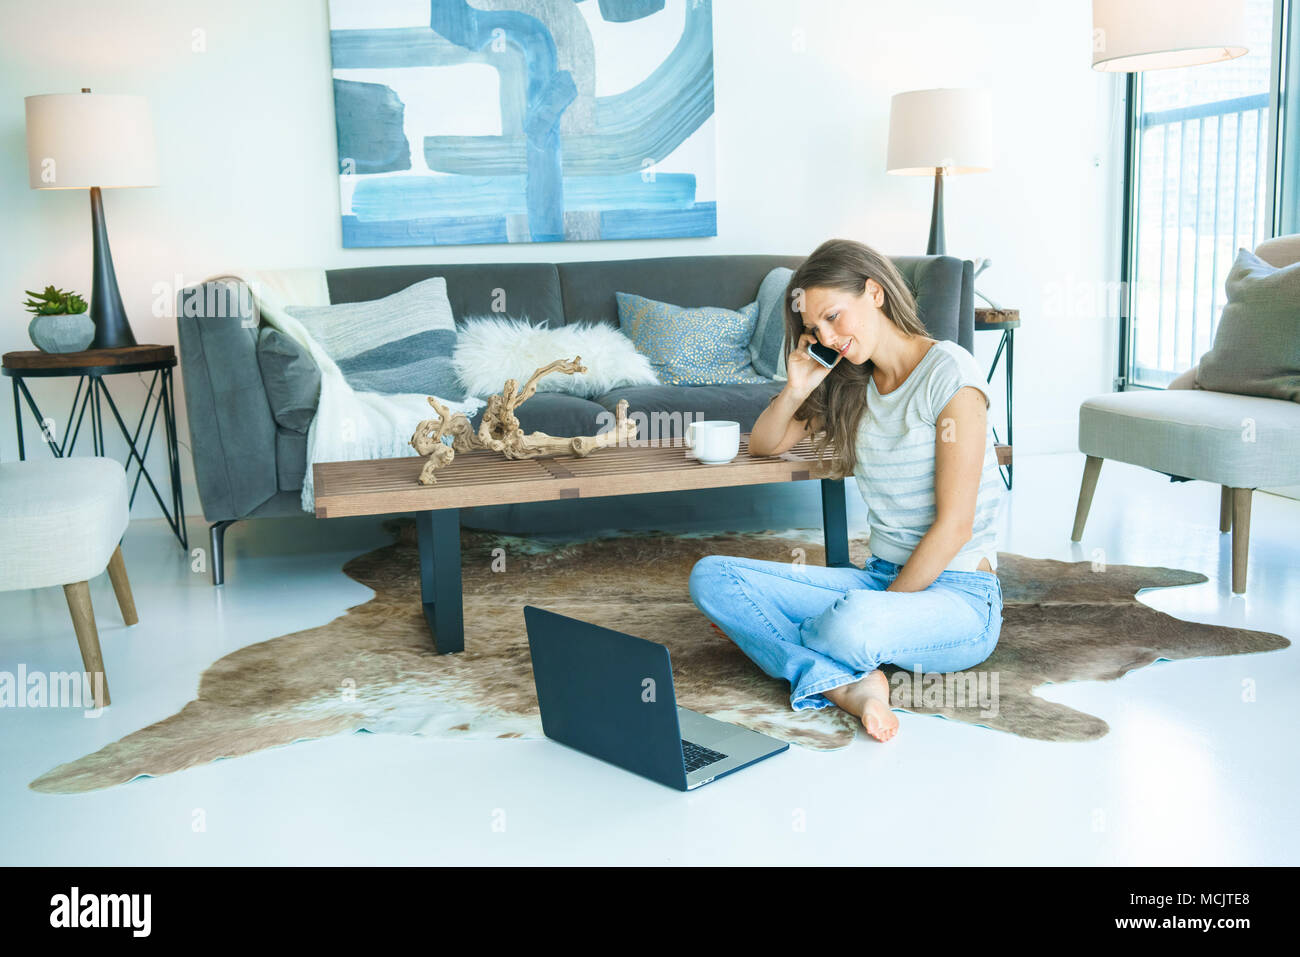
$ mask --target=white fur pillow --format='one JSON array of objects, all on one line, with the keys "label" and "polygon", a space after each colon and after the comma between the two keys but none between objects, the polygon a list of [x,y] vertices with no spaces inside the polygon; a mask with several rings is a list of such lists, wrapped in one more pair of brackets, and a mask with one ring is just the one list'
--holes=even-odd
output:
[{"label": "white fur pillow", "polygon": [[571,359],[578,355],[588,372],[574,375],[553,372],[538,382],[537,392],[559,392],[593,398],[620,386],[661,384],[648,358],[637,351],[632,341],[614,326],[603,323],[579,322],[552,329],[545,324],[535,325],[523,319],[481,316],[466,318],[460,328],[451,363],[469,396],[486,396],[500,391],[505,380],[513,377],[521,387],[536,369],[558,359]]}]

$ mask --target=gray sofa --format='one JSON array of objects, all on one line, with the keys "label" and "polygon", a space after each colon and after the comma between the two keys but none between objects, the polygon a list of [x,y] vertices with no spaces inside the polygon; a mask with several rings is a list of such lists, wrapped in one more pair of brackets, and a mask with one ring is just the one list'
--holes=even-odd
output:
[{"label": "gray sofa", "polygon": [[[177,308],[180,355],[195,472],[205,518],[209,523],[213,584],[223,582],[223,535],[229,524],[248,519],[301,515],[300,492],[306,465],[306,433],[279,427],[272,414],[257,357],[257,330],[237,308],[210,309],[229,290],[209,289],[207,283],[179,291]],[[455,318],[490,314],[498,290],[505,290],[505,314],[557,326],[582,320],[618,323],[615,292],[627,292],[683,306],[710,305],[738,309],[755,300],[761,280],[776,266],[796,268],[804,257],[772,255],[721,255],[579,262],[401,265],[328,270],[326,275],[332,303],[367,301],[383,297],[431,276],[444,276]],[[521,427],[560,436],[592,434],[601,427],[597,417],[627,397],[631,412],[693,414],[738,420],[747,432],[782,383],[718,386],[640,386],[617,389],[593,400],[556,393],[538,393],[519,408]],[[973,263],[947,256],[893,258],[915,293],[921,318],[931,335],[972,349],[974,328]],[[549,502],[461,510],[465,525],[524,533],[541,526],[562,527],[577,514],[556,515]],[[727,509],[746,509],[766,487],[727,491]],[[610,498],[606,514],[626,528],[629,514],[623,503]],[[579,525],[591,528],[593,515],[583,514]],[[727,510],[708,513],[725,522]],[[195,307],[194,296],[209,307]]]}]

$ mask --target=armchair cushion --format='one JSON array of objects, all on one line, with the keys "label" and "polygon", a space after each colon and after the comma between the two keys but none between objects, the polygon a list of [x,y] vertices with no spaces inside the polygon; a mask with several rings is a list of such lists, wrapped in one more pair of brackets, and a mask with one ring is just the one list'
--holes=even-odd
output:
[{"label": "armchair cushion", "polygon": [[1281,268],[1274,267],[1246,249],[1241,249],[1226,281],[1227,299],[1216,333],[1213,348],[1201,358],[1196,375],[1197,385],[1204,390],[1256,396],[1300,402],[1300,262]]},{"label": "armchair cushion", "polygon": [[1084,401],[1079,410],[1078,449],[1087,455],[1129,463],[1160,472],[1237,488],[1280,487],[1300,482],[1300,405],[1287,401],[1196,389],[1144,390],[1100,394]]}]

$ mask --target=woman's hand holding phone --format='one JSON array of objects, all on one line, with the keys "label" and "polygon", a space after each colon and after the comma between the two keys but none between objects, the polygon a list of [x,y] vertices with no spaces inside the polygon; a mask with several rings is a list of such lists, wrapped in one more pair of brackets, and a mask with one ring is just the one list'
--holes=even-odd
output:
[{"label": "woman's hand holding phone", "polygon": [[[795,349],[787,358],[787,377],[788,387],[800,402],[813,392],[830,372],[830,368],[813,358],[807,350],[808,346],[818,341],[812,333],[805,333],[800,336]],[[835,362],[843,360],[842,354]]]}]

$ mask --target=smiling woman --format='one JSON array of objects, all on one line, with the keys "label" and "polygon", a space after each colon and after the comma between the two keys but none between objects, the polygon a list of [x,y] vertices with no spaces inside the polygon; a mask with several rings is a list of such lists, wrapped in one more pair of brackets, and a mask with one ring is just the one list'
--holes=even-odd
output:
[{"label": "smiling woman", "polygon": [[[863,567],[830,568],[709,556],[694,567],[690,585],[694,602],[767,673],[791,681],[793,709],[839,706],[860,718],[870,734],[882,741],[893,737],[899,722],[889,709],[889,686],[878,666],[889,663],[911,670],[948,672],[970,668],[992,654],[1001,626],[1002,594],[996,573],[997,515],[1002,498],[984,380],[970,353],[956,343],[929,338],[906,282],[887,258],[859,242],[835,239],[820,245],[790,278],[785,301],[788,382],[753,426],[749,448],[755,454],[781,454],[811,433],[819,453],[831,449],[831,472],[854,476],[869,510],[871,560]],[[829,368],[809,354],[815,344],[835,354]]]}]

